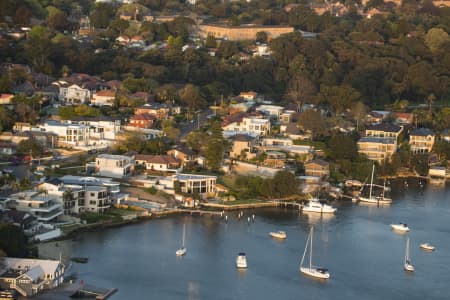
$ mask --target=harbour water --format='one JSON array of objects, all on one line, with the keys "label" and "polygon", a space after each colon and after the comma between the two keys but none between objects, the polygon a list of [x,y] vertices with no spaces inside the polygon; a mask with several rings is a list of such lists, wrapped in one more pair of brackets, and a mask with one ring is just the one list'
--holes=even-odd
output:
[{"label": "harbour water", "polygon": [[[114,287],[119,291],[109,299],[344,299],[450,299],[450,188],[420,187],[417,181],[411,181],[407,190],[401,182],[392,187],[393,204],[389,206],[364,205],[344,201],[332,203],[339,209],[336,215],[301,214],[293,209],[273,208],[244,211],[244,217],[239,221],[237,217],[238,212],[229,212],[228,223],[216,217],[200,216],[179,216],[153,220],[133,225],[80,234],[70,255],[89,258],[88,264],[73,264],[69,272],[75,272],[78,279],[85,283],[107,288]],[[330,270],[331,278],[327,281],[312,279],[299,272],[299,265],[310,225],[315,227],[313,262]],[[403,260],[407,235],[411,241],[411,258],[416,270],[413,274],[403,271]],[[247,253],[248,269],[243,271],[236,270],[235,261],[238,252]],[[183,257],[177,257],[174,252],[181,246],[183,223],[186,223],[186,240],[187,254]],[[389,224],[405,222],[412,230],[406,234],[399,234],[391,231]],[[287,240],[270,239],[268,232],[277,230],[287,231]],[[419,243],[428,242],[436,246],[435,252],[425,252],[419,248]],[[256,215],[255,222],[247,223],[247,216]]]}]

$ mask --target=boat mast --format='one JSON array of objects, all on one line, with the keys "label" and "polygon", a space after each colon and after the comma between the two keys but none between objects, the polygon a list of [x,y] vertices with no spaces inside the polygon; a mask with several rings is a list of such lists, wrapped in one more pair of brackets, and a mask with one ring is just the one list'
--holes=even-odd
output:
[{"label": "boat mast", "polygon": [[308,234],[308,236],[304,251],[302,258],[300,267],[304,266],[303,265],[304,259],[306,254],[306,250],[307,251],[310,238],[310,234]]},{"label": "boat mast", "polygon": [[373,181],[374,173],[375,165],[373,165],[371,179],[370,190],[369,195],[369,199],[372,199],[372,193]]},{"label": "boat mast", "polygon": [[310,245],[310,270],[312,267],[312,257],[313,241],[313,227],[311,227],[310,240],[311,238]]},{"label": "boat mast", "polygon": [[183,226],[183,231],[182,244],[182,248],[185,248],[185,223]]}]

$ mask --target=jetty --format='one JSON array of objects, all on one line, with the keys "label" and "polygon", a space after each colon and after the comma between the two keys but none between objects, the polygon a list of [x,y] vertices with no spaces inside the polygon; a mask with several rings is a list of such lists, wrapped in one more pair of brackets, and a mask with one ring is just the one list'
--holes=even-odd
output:
[{"label": "jetty", "polygon": [[83,286],[76,290],[74,294],[70,297],[73,298],[94,298],[94,296],[96,300],[102,300],[106,299],[116,292],[118,290],[115,288],[107,289],[95,287],[90,285],[83,285]]}]

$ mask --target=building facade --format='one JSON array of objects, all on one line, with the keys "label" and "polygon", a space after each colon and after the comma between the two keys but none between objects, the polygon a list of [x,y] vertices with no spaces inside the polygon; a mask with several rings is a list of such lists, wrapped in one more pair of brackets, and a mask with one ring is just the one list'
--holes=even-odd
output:
[{"label": "building facade", "polygon": [[420,129],[415,129],[411,131],[409,135],[410,135],[409,143],[411,148],[411,152],[416,153],[430,153],[434,145],[435,141],[435,136],[434,132],[429,129],[425,128],[418,128]]},{"label": "building facade", "polygon": [[122,155],[101,154],[97,156],[95,163],[95,169],[99,176],[103,176],[117,178],[124,178],[132,175],[134,171],[134,166],[135,162],[133,157]]}]

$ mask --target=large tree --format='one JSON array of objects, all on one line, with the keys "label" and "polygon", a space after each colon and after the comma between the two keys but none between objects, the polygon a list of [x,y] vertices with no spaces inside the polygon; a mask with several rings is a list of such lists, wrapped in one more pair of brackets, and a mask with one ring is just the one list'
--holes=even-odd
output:
[{"label": "large tree", "polygon": [[221,166],[222,161],[225,148],[223,135],[220,121],[214,121],[211,125],[209,132],[208,142],[206,152],[206,160],[208,168],[214,171],[219,171]]},{"label": "large tree", "polygon": [[295,103],[297,106],[297,111],[301,111],[302,108],[305,102],[310,101],[316,92],[316,88],[312,81],[305,76],[300,75],[291,79],[288,86],[286,93],[286,97],[291,103]]}]

